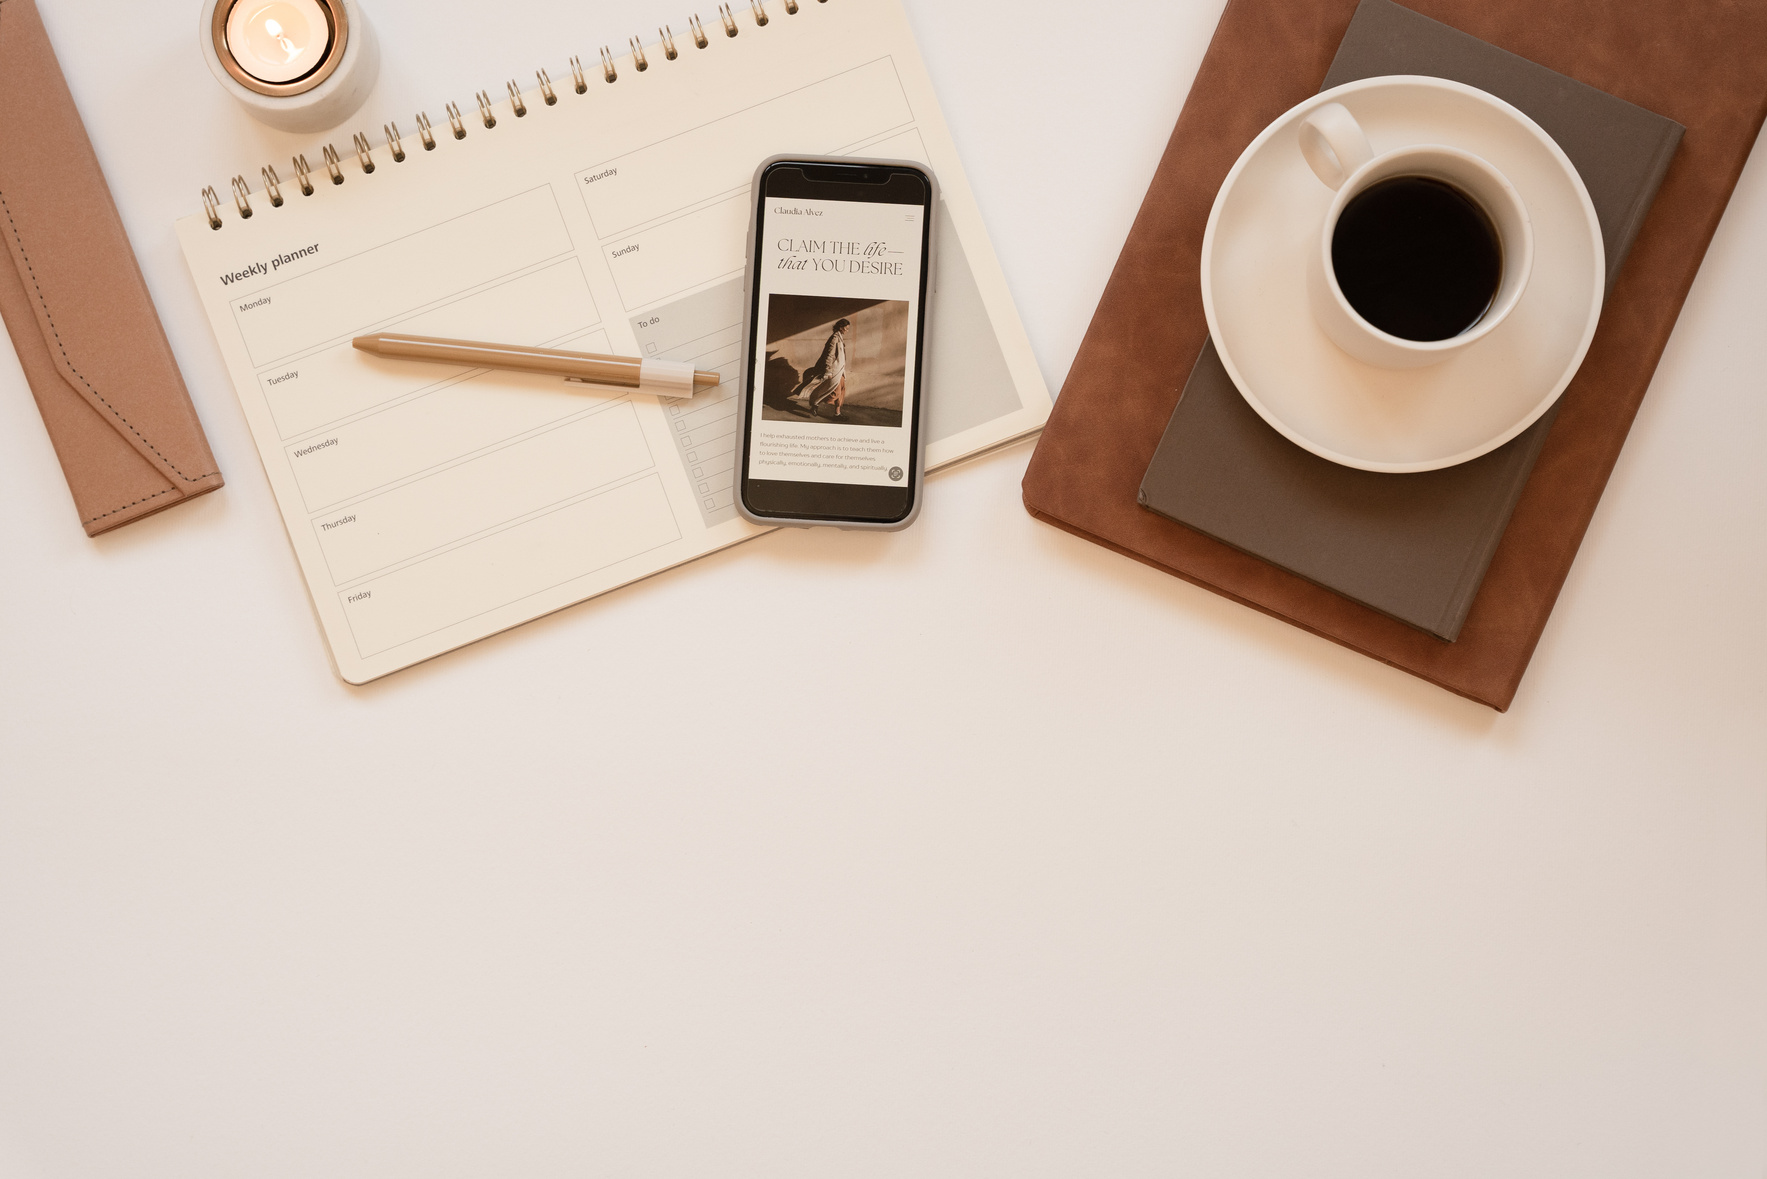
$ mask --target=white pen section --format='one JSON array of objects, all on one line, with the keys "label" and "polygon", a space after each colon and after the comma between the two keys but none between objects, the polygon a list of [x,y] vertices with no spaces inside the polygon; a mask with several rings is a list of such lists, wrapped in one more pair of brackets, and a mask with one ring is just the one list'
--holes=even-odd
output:
[{"label": "white pen section", "polygon": [[695,367],[690,363],[649,359],[643,359],[640,363],[640,388],[642,392],[657,396],[691,398],[695,392]]},{"label": "white pen section", "polygon": [[397,319],[351,326],[347,335],[324,348],[258,371],[258,381],[282,438],[295,440],[327,425],[475,371],[465,367],[377,357],[352,348],[349,337],[372,330],[530,346],[606,348],[606,336],[597,334],[598,344],[563,343],[598,323],[598,311],[578,259],[571,258],[501,281],[467,295],[452,297]]},{"label": "white pen section", "polygon": [[[555,376],[480,370],[476,376],[447,383],[427,393],[289,445],[284,449],[308,510],[314,512],[578,415],[601,408],[627,392],[570,384]],[[588,351],[607,351],[607,336],[598,330],[570,345]]]},{"label": "white pen section", "polygon": [[334,584],[341,585],[380,569],[425,554],[653,468],[655,464],[630,400],[622,400],[601,412],[580,418],[312,519],[312,524]]},{"label": "white pen section", "polygon": [[231,298],[233,314],[254,365],[264,366],[360,330],[365,325],[407,313],[572,251],[572,242],[550,187],[539,186],[283,280],[270,282]]},{"label": "white pen section", "polygon": [[[883,57],[705,123],[677,135],[578,172],[576,178],[598,237],[604,239],[730,190],[732,180],[745,183],[761,160],[782,150],[781,127],[791,127],[791,148],[809,154],[832,154],[915,120],[893,62]],[[658,193],[670,193],[670,205],[659,202]]]}]

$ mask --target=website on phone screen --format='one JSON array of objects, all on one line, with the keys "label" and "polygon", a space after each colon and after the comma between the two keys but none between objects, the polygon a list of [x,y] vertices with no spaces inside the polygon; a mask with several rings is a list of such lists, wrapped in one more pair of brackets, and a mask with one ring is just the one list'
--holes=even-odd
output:
[{"label": "website on phone screen", "polygon": [[752,401],[750,478],[882,486],[907,485],[911,453],[913,360],[918,344],[923,208],[911,205],[768,197],[763,209],[760,249],[756,369],[751,387],[762,394]]}]

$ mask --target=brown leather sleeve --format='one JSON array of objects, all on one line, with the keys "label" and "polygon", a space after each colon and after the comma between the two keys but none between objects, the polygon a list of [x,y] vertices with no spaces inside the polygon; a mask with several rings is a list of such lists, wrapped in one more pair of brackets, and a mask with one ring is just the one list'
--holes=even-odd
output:
[{"label": "brown leather sleeve", "polygon": [[1756,0],[1720,0],[1690,8],[1680,0],[1419,0],[1408,7],[1676,121],[1688,129],[1616,284],[1585,362],[1561,400],[1561,409],[1457,641],[1447,644],[1137,506],[1137,489],[1206,336],[1198,279],[1203,229],[1216,192],[1240,152],[1273,118],[1316,91],[1350,20],[1357,0],[1230,0],[1023,482],[1026,507],[1039,518],[1501,710],[1510,705],[1682,305],[1767,111],[1767,7]]},{"label": "brown leather sleeve", "polygon": [[0,311],[65,473],[82,524],[94,536],[217,488],[223,483],[77,110],[32,0],[0,0],[0,236],[5,239],[5,261],[0,263]]}]

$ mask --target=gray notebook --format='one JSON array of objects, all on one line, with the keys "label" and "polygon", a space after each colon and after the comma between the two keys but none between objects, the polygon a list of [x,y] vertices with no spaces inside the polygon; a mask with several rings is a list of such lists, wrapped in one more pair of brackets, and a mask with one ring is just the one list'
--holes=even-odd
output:
[{"label": "gray notebook", "polygon": [[[1206,343],[1141,484],[1140,503],[1165,516],[1442,639],[1455,640],[1556,414],[1556,407],[1516,439],[1476,460],[1447,469],[1413,474],[1381,474],[1340,466],[1305,451],[1279,435],[1246,404],[1223,367],[1212,343]],[[1362,0],[1320,89],[1370,76],[1421,73],[1456,80],[1493,93],[1526,113],[1553,137],[1579,170],[1595,207],[1604,238],[1609,293],[1684,131],[1679,124],[1552,71],[1386,0]]]}]

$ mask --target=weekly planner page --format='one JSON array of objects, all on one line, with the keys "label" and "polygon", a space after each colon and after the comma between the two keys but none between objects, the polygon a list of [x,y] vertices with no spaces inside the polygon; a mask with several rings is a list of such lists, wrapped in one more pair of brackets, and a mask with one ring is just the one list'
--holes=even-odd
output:
[{"label": "weekly planner page", "polygon": [[[281,205],[253,190],[249,219],[224,204],[217,229],[201,212],[177,223],[179,237],[243,407],[341,677],[360,684],[761,532],[737,516],[733,493],[749,185],[758,162],[775,153],[836,154],[917,160],[932,167],[944,188],[926,379],[927,465],[934,468],[1038,429],[1051,404],[897,0],[834,0],[787,5],[774,0],[763,25],[741,10],[733,37],[715,23],[704,38],[676,35],[676,59],[650,45],[643,70],[630,54],[589,68],[585,94],[558,68],[552,104],[538,90],[490,107],[494,127],[468,103],[457,134],[437,109],[433,148],[401,120],[403,161],[376,142],[368,170],[346,140],[333,176],[314,145],[311,195],[279,164]],[[555,378],[382,359],[352,349],[352,336],[386,331],[687,361],[726,380],[685,400],[566,384]]]}]

